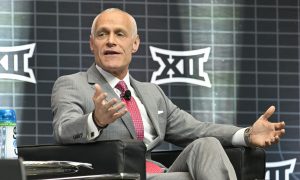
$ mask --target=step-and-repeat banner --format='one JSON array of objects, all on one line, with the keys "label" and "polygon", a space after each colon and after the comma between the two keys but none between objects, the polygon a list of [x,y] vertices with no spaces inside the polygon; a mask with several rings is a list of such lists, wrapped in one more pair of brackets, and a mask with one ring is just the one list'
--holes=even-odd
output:
[{"label": "step-and-repeat banner", "polygon": [[[131,73],[137,80],[153,82],[160,85],[173,102],[202,121],[247,126],[251,124],[271,105],[276,105],[276,113],[272,116],[271,121],[286,121],[286,134],[280,143],[267,149],[267,166],[266,179],[295,180],[300,179],[300,158],[299,99],[300,93],[299,64],[300,0],[148,0],[116,0],[110,1],[86,0],[2,0],[0,4],[0,109],[15,109],[17,117],[18,145],[53,143],[52,130],[52,116],[50,106],[50,99],[53,82],[60,76],[86,70],[94,61],[89,48],[90,27],[93,19],[101,10],[112,7],[120,8],[132,14],[136,19],[142,44],[130,67]],[[165,143],[159,149],[170,150],[178,147]]]}]

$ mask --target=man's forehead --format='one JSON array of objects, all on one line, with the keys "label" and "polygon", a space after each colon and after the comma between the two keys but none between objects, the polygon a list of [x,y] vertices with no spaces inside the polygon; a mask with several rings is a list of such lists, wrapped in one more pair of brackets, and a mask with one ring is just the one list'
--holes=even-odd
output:
[{"label": "man's forehead", "polygon": [[98,17],[97,21],[105,21],[118,22],[120,23],[124,21],[124,23],[128,23],[129,20],[130,22],[130,16],[127,14],[121,11],[108,11],[110,12],[105,12],[100,14]]},{"label": "man's forehead", "polygon": [[99,30],[98,29],[102,28],[109,29],[116,29],[114,28],[122,29],[126,31],[130,31],[133,34],[137,34],[137,29],[135,19],[129,14],[123,11],[116,9],[110,9],[112,10],[107,10],[101,13],[94,19],[92,27],[92,33],[96,33],[94,32]]},{"label": "man's forehead", "polygon": [[129,32],[133,31],[132,23],[131,25],[129,22],[118,20],[106,21],[108,20],[103,21],[99,20],[101,21],[97,21],[95,28],[95,32],[104,31],[116,31]]},{"label": "man's forehead", "polygon": [[96,22],[96,25],[99,26],[107,26],[126,27],[130,27],[132,22],[131,22],[129,17],[126,14],[122,13],[123,14],[117,13],[106,13],[104,14],[99,16]]},{"label": "man's forehead", "polygon": [[122,29],[131,28],[131,24],[127,21],[124,21],[120,19],[118,20],[109,20],[105,19],[107,20],[101,21],[103,20],[97,21],[96,25],[96,29],[103,28],[109,29],[114,28],[120,28]]}]

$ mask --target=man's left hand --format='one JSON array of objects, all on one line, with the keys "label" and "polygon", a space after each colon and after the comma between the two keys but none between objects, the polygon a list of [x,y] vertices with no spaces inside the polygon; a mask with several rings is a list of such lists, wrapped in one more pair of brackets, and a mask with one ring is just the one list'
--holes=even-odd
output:
[{"label": "man's left hand", "polygon": [[271,106],[252,126],[250,131],[250,135],[249,139],[251,146],[260,147],[266,147],[279,142],[281,136],[284,135],[285,131],[285,124],[282,120],[282,122],[273,123],[268,120],[275,110],[275,106]]}]

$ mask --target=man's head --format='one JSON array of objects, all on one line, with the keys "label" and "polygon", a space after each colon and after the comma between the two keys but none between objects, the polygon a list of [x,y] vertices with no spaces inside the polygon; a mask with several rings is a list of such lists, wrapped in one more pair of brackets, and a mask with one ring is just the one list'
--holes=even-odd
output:
[{"label": "man's head", "polygon": [[123,79],[127,72],[132,56],[138,49],[140,41],[139,37],[137,34],[137,28],[136,23],[133,17],[127,13],[118,9],[112,8],[106,10],[102,12],[94,19],[91,30],[90,41],[90,46],[91,50],[94,54],[96,64],[102,68],[106,71],[109,72],[120,79]]}]

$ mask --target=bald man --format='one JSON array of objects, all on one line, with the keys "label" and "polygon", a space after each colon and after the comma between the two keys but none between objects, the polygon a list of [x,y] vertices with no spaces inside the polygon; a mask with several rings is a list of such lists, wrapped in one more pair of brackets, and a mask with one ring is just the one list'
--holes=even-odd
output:
[{"label": "bald man", "polygon": [[[135,19],[129,14],[119,9],[112,8],[103,11],[95,17],[92,25],[90,39],[90,48],[95,58],[95,63],[86,71],[60,77],[54,84],[52,98],[52,108],[54,116],[53,125],[55,139],[61,143],[83,143],[95,141],[118,139],[135,139],[145,142],[148,154],[164,140],[184,148],[182,152],[166,173],[147,173],[147,179],[177,179],[184,180],[197,179],[205,180],[209,179],[236,180],[235,172],[223,148],[224,145],[266,147],[278,142],[284,133],[284,122],[272,123],[267,120],[275,112],[275,107],[271,106],[251,127],[241,128],[236,126],[207,123],[197,120],[188,113],[182,110],[174,104],[171,101],[157,85],[146,82],[140,82],[130,76],[129,67],[133,55],[138,49],[140,43]],[[106,154],[96,154],[101,157]]]}]

